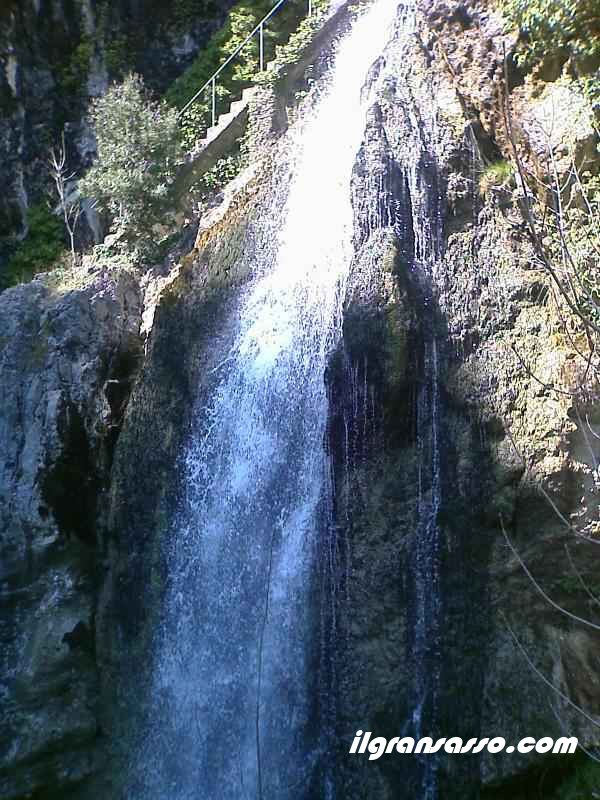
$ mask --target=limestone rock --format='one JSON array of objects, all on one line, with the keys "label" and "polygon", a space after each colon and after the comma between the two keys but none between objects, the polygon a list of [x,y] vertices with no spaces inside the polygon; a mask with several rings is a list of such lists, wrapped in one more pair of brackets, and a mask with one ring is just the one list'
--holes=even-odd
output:
[{"label": "limestone rock", "polygon": [[95,745],[99,733],[97,716],[98,680],[95,651],[94,586],[102,567],[100,517],[102,513],[114,445],[130,389],[130,381],[139,355],[140,295],[135,277],[126,271],[97,270],[91,274],[83,270],[69,277],[72,289],[51,275],[5,292],[0,299],[0,549],[2,596],[2,683],[3,711],[0,765],[0,793],[5,799],[26,797],[41,788],[47,797],[53,791],[63,791],[87,777],[95,769]]}]

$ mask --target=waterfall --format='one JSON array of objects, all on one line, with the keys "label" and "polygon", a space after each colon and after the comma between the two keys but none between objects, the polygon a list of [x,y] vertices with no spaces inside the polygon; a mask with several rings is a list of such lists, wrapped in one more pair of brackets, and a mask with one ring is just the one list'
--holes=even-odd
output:
[{"label": "waterfall", "polygon": [[[416,739],[433,735],[437,719],[440,672],[440,624],[441,620],[440,579],[440,550],[441,546],[438,516],[441,503],[439,361],[437,340],[434,333],[427,331],[424,346],[423,379],[417,397],[417,427],[419,470],[418,505],[418,522],[413,549],[415,586],[414,669],[415,695],[416,704],[413,711],[413,721]],[[427,755],[422,766],[422,800],[437,800],[437,759]]]},{"label": "waterfall", "polygon": [[397,4],[388,0],[378,0],[359,17],[338,46],[328,82],[315,105],[289,137],[291,177],[285,203],[277,219],[256,223],[277,230],[276,240],[252,257],[260,269],[239,303],[234,339],[218,368],[218,380],[211,399],[196,409],[194,430],[185,455],[186,494],[172,528],[168,559],[169,581],[159,640],[155,649],[149,720],[135,759],[132,796],[152,800],[231,800],[328,796],[325,788],[315,785],[316,770],[324,745],[314,718],[320,618],[317,574],[323,551],[329,471],[324,445],[328,408],[324,377],[328,358],[339,337],[344,286],[352,255],[353,216],[350,193],[351,172],[364,132],[368,102],[362,91],[370,67],[383,50]]},{"label": "waterfall", "polygon": [[[439,721],[439,700],[441,676],[441,636],[442,614],[441,561],[442,541],[438,518],[442,502],[442,428],[440,386],[441,361],[438,325],[436,321],[436,295],[441,261],[443,220],[441,192],[436,178],[434,151],[435,132],[421,129],[423,151],[418,162],[413,163],[409,177],[412,202],[412,218],[415,246],[414,278],[420,294],[420,319],[422,330],[421,374],[416,403],[416,426],[418,461],[417,521],[412,552],[412,568],[414,580],[413,640],[412,644],[414,704],[412,718],[415,740],[427,736],[435,738]],[[420,781],[423,800],[436,800],[438,796],[438,757],[430,755],[420,760]]]}]

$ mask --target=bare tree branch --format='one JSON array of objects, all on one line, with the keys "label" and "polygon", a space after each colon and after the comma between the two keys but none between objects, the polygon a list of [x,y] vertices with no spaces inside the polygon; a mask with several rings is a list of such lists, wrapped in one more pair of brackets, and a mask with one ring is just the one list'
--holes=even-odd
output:
[{"label": "bare tree branch", "polygon": [[594,603],[600,606],[600,600],[591,590],[581,574],[575,565],[572,556],[569,546],[565,543],[565,547],[571,568],[577,577],[582,587]]},{"label": "bare tree branch", "polygon": [[510,539],[506,531],[502,518],[500,521],[502,530],[506,541],[513,554],[529,579],[538,592],[549,605],[564,615],[577,622],[600,632],[600,625],[572,613],[556,602],[550,597],[540,585],[530,571]]},{"label": "bare tree branch", "polygon": [[[508,94],[505,90],[504,94],[503,113],[507,135],[517,169],[524,198],[521,206],[525,222],[538,257],[544,268],[557,287],[567,306],[581,321],[587,330],[592,329],[596,334],[600,334],[600,327],[586,315],[580,304],[578,297],[572,298],[566,289],[546,251],[539,234],[532,211],[534,199],[530,193],[523,164],[517,146]],[[506,48],[504,48],[504,61],[505,87],[509,86],[508,75],[508,66]]]},{"label": "bare tree branch", "polygon": [[[557,708],[550,702],[550,707],[562,730],[565,735],[570,738],[571,734],[566,725],[564,721],[558,712]],[[580,743],[578,738],[578,748],[582,750],[582,752],[594,761],[600,764],[600,758],[587,749]]]},{"label": "bare tree branch", "polygon": [[586,422],[589,430],[596,439],[600,440],[600,434],[597,433],[592,427],[587,414],[586,415]]},{"label": "bare tree branch", "polygon": [[76,176],[74,172],[69,173],[66,166],[67,160],[64,131],[61,138],[61,145],[57,151],[50,149],[50,167],[64,221],[70,240],[70,248],[73,267],[76,262],[75,239],[75,232],[82,210],[80,200],[71,201],[67,195],[68,185]]},{"label": "bare tree branch", "polygon": [[540,679],[569,705],[577,711],[595,727],[600,728],[600,722],[589,715],[585,710],[575,703],[560,689],[553,684],[534,663],[521,642],[514,632],[504,612],[500,612],[514,641],[525,658],[529,666]]}]

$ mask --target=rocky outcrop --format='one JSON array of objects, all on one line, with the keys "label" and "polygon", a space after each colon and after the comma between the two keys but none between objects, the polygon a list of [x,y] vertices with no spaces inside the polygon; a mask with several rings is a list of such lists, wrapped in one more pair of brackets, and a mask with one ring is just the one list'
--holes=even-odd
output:
[{"label": "rocky outcrop", "polygon": [[0,737],[0,792],[3,798],[58,797],[86,779],[97,767],[99,679],[95,645],[95,588],[105,566],[102,545],[102,521],[114,447],[140,355],[141,296],[136,279],[126,270],[100,269],[68,275],[61,284],[54,275],[5,292],[0,301],[1,336],[0,341],[0,505],[2,610],[1,614],[3,719]]}]

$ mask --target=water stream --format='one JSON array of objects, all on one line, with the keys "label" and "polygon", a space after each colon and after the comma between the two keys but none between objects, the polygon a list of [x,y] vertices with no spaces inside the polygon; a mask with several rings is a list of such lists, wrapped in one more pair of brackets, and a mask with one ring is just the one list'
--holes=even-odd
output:
[{"label": "water stream", "polygon": [[[420,299],[419,317],[422,334],[420,378],[416,406],[416,425],[418,476],[417,520],[412,550],[412,567],[414,586],[412,646],[413,676],[413,735],[416,740],[426,737],[437,738],[439,719],[439,701],[442,661],[441,647],[442,621],[441,555],[442,543],[439,516],[442,500],[442,449],[443,439],[440,388],[442,358],[436,316],[436,289],[439,279],[438,271],[441,263],[443,221],[441,196],[434,165],[434,132],[421,129],[421,161],[412,165],[409,178],[412,202],[412,219],[415,247],[414,277]],[[421,800],[435,800],[438,796],[438,756],[429,754],[419,759]]]},{"label": "water stream", "polygon": [[338,46],[327,86],[313,109],[290,136],[291,180],[280,218],[268,223],[279,232],[274,242],[253,257],[261,269],[240,303],[234,340],[219,369],[219,380],[210,402],[197,409],[194,430],[185,458],[187,491],[182,511],[174,522],[168,560],[169,590],[155,658],[150,722],[136,760],[137,795],[152,800],[242,800],[246,798],[295,799],[327,795],[327,788],[314,786],[325,744],[315,721],[316,665],[319,654],[319,597],[317,575],[323,547],[329,474],[324,442],[328,410],[324,376],[328,358],[339,337],[344,286],[352,256],[351,172],[365,127],[368,98],[361,94],[370,66],[384,49],[397,4],[388,0],[377,0],[357,21]]}]

